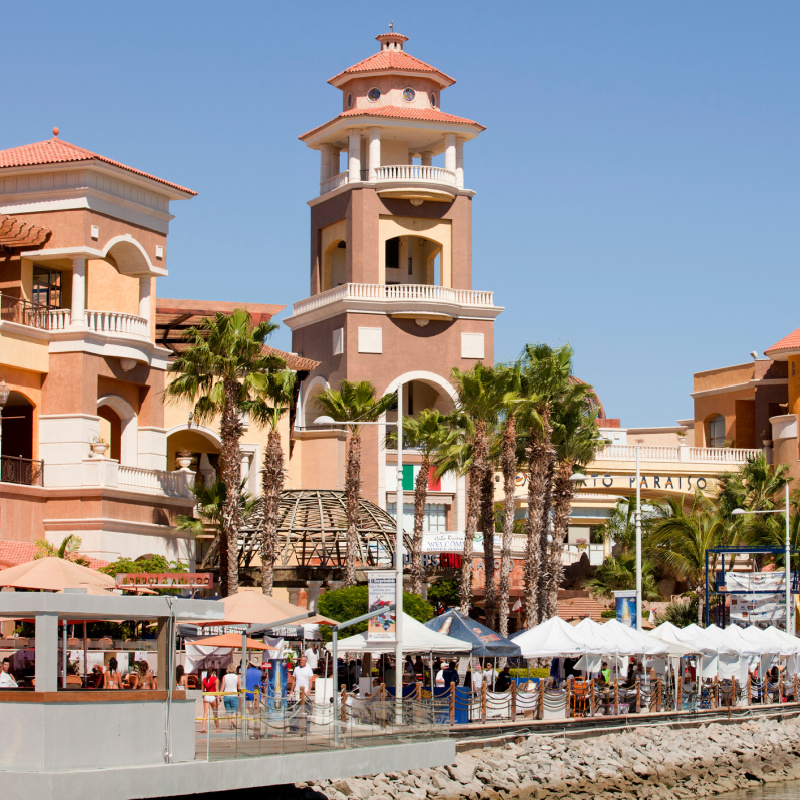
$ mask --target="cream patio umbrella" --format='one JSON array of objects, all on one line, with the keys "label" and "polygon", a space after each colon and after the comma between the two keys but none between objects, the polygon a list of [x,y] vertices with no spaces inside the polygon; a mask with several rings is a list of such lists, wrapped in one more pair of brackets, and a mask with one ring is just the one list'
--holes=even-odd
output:
[{"label": "cream patio umbrella", "polygon": [[96,570],[85,567],[68,560],[55,557],[45,557],[2,570],[0,570],[0,586],[34,590],[57,591],[67,588],[95,587],[107,589],[115,588],[116,584],[115,579]]},{"label": "cream patio umbrella", "polygon": [[[207,624],[213,627],[277,624],[298,617],[309,610],[285,601],[266,595],[259,591],[242,591],[221,600],[225,610],[223,620]],[[336,624],[335,621],[319,615],[311,615],[305,622],[321,624]]]}]

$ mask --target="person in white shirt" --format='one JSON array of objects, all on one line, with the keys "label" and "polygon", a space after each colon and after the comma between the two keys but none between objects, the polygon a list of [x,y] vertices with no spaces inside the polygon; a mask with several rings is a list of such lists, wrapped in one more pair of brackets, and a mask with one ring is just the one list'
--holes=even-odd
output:
[{"label": "person in white shirt", "polygon": [[[299,701],[301,700],[301,689],[307,703],[301,705],[297,712],[304,720],[306,733],[308,733],[310,726],[309,708],[306,704],[310,704],[311,700],[309,695],[314,686],[316,676],[311,668],[308,664],[306,656],[304,655],[300,657],[298,666],[294,668],[291,678],[291,685],[289,688],[290,694]],[[292,727],[299,732],[299,723]]]},{"label": "person in white shirt", "polygon": [[227,667],[226,674],[223,676],[221,690],[224,694],[222,699],[225,711],[230,721],[231,730],[237,728],[236,721],[236,717],[239,705],[239,699],[238,694],[241,689],[240,675],[236,674],[235,668],[232,664]]},{"label": "person in white shirt", "polygon": [[484,679],[483,671],[481,669],[479,665],[475,665],[471,671],[472,679],[472,691],[476,693],[480,692]]},{"label": "person in white shirt", "polygon": [[487,663],[484,669],[484,681],[486,682],[488,691],[492,691],[496,680],[498,676],[497,671],[493,667],[491,663]]},{"label": "person in white shirt", "polygon": [[8,658],[4,658],[2,662],[2,667],[0,671],[0,689],[5,688],[18,688],[18,684],[10,672],[10,661]]},{"label": "person in white shirt", "polygon": [[319,659],[316,645],[311,645],[306,649],[304,654],[307,660],[308,665],[312,671],[317,669]]}]

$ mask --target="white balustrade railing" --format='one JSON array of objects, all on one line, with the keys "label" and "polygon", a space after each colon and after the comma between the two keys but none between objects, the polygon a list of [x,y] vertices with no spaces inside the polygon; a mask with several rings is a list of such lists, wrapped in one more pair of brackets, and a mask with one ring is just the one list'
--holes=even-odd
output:
[{"label": "white balustrade railing", "polygon": [[342,286],[331,289],[294,304],[293,309],[294,315],[308,312],[320,307],[344,300],[363,300],[383,302],[404,301],[440,303],[442,302],[474,307],[493,307],[493,292],[451,288],[434,285],[412,284],[400,284],[396,285],[349,283]]},{"label": "white balustrade railing", "polygon": [[416,181],[428,183],[440,183],[455,186],[456,182],[456,176],[454,172],[437,166],[417,165],[390,165],[378,167],[376,171],[376,178],[378,182],[391,181]]},{"label": "white balustrade railing", "polygon": [[149,327],[146,319],[135,315],[112,311],[104,311],[86,310],[86,324],[90,331],[106,334],[118,334],[145,338],[149,338]]},{"label": "white balustrade railing", "polygon": [[[762,450],[750,449],[716,448],[704,448],[680,446],[639,446],[640,461],[725,463],[726,464],[744,464],[748,459],[761,454]],[[610,445],[599,451],[595,456],[595,461],[635,461],[636,455],[636,446],[626,445]]]},{"label": "white balustrade railing", "polygon": [[190,472],[180,471],[171,472],[119,465],[118,482],[121,488],[153,494],[157,494],[174,497],[192,497],[191,488],[193,484],[194,474]]},{"label": "white balustrade railing", "polygon": [[745,463],[748,459],[762,455],[764,451],[757,449],[713,448],[699,448],[691,447],[689,450],[689,461],[721,463]]},{"label": "white balustrade railing", "polygon": [[320,195],[324,194],[339,188],[342,186],[347,184],[349,180],[349,173],[346,171],[337,174],[326,180],[320,183]]},{"label": "white balustrade railing", "polygon": [[71,319],[71,314],[70,309],[62,308],[57,309],[52,309],[48,312],[49,316],[49,330],[62,330],[69,327]]}]

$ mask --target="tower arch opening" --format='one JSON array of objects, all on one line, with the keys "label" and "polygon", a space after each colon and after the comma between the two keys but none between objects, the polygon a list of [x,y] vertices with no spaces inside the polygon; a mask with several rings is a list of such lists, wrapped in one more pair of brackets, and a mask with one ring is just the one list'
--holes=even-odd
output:
[{"label": "tower arch opening", "polygon": [[383,246],[384,268],[384,281],[386,285],[441,285],[441,259],[443,248],[441,243],[428,237],[417,235],[402,235],[391,237],[385,240]]}]

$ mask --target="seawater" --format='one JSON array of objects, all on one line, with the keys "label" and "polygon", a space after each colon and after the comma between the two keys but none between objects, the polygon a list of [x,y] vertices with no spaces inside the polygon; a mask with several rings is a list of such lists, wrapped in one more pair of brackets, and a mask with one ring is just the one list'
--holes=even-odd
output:
[{"label": "seawater", "polygon": [[749,790],[742,789],[737,791],[716,795],[719,800],[797,800],[800,796],[800,781],[789,781],[791,782],[764,784]]}]

